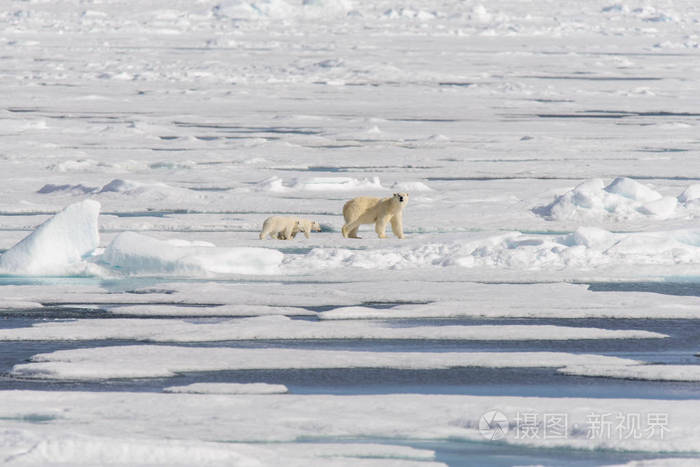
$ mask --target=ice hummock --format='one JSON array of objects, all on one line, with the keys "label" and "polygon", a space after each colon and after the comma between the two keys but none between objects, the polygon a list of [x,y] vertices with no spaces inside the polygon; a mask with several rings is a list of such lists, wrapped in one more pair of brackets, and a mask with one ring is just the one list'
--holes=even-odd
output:
[{"label": "ice hummock", "polygon": [[100,203],[93,200],[86,200],[70,205],[42,224],[33,232],[0,256],[0,272],[8,274],[59,275],[74,273],[79,271],[84,258],[96,249],[99,243],[98,219],[100,208]]},{"label": "ice hummock", "polygon": [[592,179],[582,183],[558,197],[548,205],[533,208],[534,213],[548,220],[575,220],[580,219],[613,220],[617,221],[638,218],[668,219],[678,215],[677,209],[679,204],[685,204],[697,196],[698,189],[690,187],[678,197],[664,196],[649,186],[626,177],[618,177],[606,186],[602,179]]}]

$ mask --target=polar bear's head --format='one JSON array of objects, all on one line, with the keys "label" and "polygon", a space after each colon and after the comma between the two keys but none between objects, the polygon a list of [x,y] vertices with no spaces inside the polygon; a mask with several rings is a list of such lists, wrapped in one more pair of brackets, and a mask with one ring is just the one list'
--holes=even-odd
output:
[{"label": "polar bear's head", "polygon": [[406,204],[408,200],[409,196],[407,193],[394,193],[393,196],[395,199],[397,201],[402,205]]},{"label": "polar bear's head", "polygon": [[313,221],[306,219],[301,219],[297,221],[298,229],[303,232],[307,232],[308,233],[314,231],[321,232],[321,227],[319,223],[315,221]]}]

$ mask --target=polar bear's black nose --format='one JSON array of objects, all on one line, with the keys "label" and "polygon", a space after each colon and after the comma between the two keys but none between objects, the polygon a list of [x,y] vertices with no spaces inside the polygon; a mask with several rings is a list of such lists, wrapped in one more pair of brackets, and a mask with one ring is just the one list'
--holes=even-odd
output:
[{"label": "polar bear's black nose", "polygon": [[399,201],[402,202],[404,201],[404,197],[403,196],[399,196]]}]

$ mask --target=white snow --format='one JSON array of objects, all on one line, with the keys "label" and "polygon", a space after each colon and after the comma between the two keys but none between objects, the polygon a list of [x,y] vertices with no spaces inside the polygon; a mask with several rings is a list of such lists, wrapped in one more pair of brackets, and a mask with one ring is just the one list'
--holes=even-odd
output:
[{"label": "white snow", "polygon": [[382,185],[378,177],[359,179],[348,177],[313,177],[301,179],[296,179],[285,180],[276,176],[274,176],[257,183],[254,189],[257,191],[266,191],[276,193],[285,193],[297,191],[320,192],[350,191],[367,190],[387,190]]},{"label": "white snow", "polygon": [[[700,403],[694,400],[555,398],[397,394],[357,396],[308,395],[210,395],[134,393],[126,397],[120,392],[5,391],[0,399],[0,416],[4,421],[2,455],[36,455],[34,464],[52,460],[44,450],[31,450],[42,439],[57,442],[53,454],[80,461],[79,449],[92,444],[105,461],[121,452],[126,460],[133,458],[132,453],[144,453],[146,446],[153,445],[155,455],[167,456],[174,438],[181,448],[172,450],[186,460],[192,456],[237,454],[259,459],[263,465],[272,465],[286,454],[326,465],[324,456],[341,457],[339,465],[355,464],[356,457],[379,457],[405,466],[406,459],[427,460],[432,458],[429,451],[397,446],[340,442],[354,439],[463,440],[485,443],[487,439],[479,432],[479,418],[489,411],[500,410],[513,424],[520,413],[538,413],[540,422],[544,414],[566,413],[568,417],[566,436],[558,438],[526,437],[513,428],[503,441],[526,447],[570,447],[589,450],[610,449],[645,452],[691,452],[699,450],[696,421]],[[650,436],[644,431],[641,437],[618,435],[596,436],[591,417],[606,414],[639,414],[642,421],[640,430],[647,430],[647,414],[667,414],[669,430]],[[31,423],[32,416],[38,414],[57,418],[50,424]],[[293,443],[301,438],[314,438],[321,444]],[[50,427],[60,422],[61,434],[51,434]],[[133,452],[128,446],[142,447]]]},{"label": "white snow", "polygon": [[68,206],[63,210],[42,224],[31,234],[5,252],[0,257],[0,271],[6,274],[58,275],[67,275],[81,272],[84,268],[84,258],[96,249],[99,243],[98,220],[100,204],[92,200],[85,200]]},{"label": "white snow", "polygon": [[160,274],[183,275],[234,274],[267,274],[275,272],[284,255],[278,251],[270,249],[245,247],[237,248],[223,248],[183,245],[179,242],[168,242],[132,232],[125,232],[120,234],[110,243],[99,260],[110,267],[128,274]]},{"label": "white snow", "polygon": [[142,466],[163,465],[229,465],[245,467],[276,466],[282,458],[285,464],[294,467],[301,467],[316,463],[338,467],[349,464],[371,467],[381,466],[392,467],[420,465],[430,467],[444,467],[445,464],[429,462],[434,456],[432,451],[407,447],[366,443],[315,443],[311,445],[289,443],[269,444],[226,443],[218,440],[204,441],[179,439],[175,440],[152,438],[127,432],[120,427],[121,437],[103,437],[88,433],[76,432],[44,436],[34,428],[22,430],[4,430],[3,437],[7,441],[2,447],[0,453],[6,456],[9,465],[116,465]]},{"label": "white snow", "polygon": [[9,373],[15,377],[46,379],[65,379],[94,380],[119,378],[171,377],[180,372],[261,369],[361,368],[430,369],[441,369],[461,367],[514,368],[542,367],[559,368],[581,365],[635,365],[641,362],[633,360],[592,354],[575,354],[556,352],[380,352],[320,350],[304,350],[284,348],[258,349],[132,345],[66,350],[34,355],[30,363],[15,365]]},{"label": "white snow", "polygon": [[581,365],[583,366],[571,366],[557,370],[563,373],[571,375],[630,379],[639,380],[670,381],[700,381],[700,365],[672,365],[649,364],[645,365],[595,366]]},{"label": "white snow", "polygon": [[424,183],[417,181],[411,182],[410,180],[405,182],[397,182],[392,185],[391,189],[398,192],[408,192],[410,193],[427,192],[435,191]]},{"label": "white snow", "polygon": [[399,246],[362,250],[339,248],[316,248],[304,255],[295,255],[285,258],[282,270],[292,274],[317,269],[353,268],[370,269],[429,269],[459,266],[467,268],[495,267],[523,270],[586,270],[627,265],[653,265],[660,266],[683,265],[697,265],[700,261],[700,231],[693,229],[651,232],[613,233],[599,228],[583,226],[570,234],[559,235],[512,232],[479,238],[473,235],[461,240],[456,240],[446,243],[404,242]]},{"label": "white snow", "polygon": [[651,202],[659,200],[662,196],[654,190],[634,180],[623,177],[618,177],[607,186],[604,188],[606,192],[617,194],[634,201],[645,202]]},{"label": "white snow", "polygon": [[534,212],[549,220],[568,220],[575,219],[584,221],[612,219],[618,221],[643,216],[652,216],[659,219],[666,219],[674,216],[678,201],[673,197],[664,197],[658,192],[648,186],[629,178],[618,177],[606,186],[602,179],[593,179],[580,184],[571,190],[557,197],[553,202],[548,205],[535,208]]},{"label": "white snow", "polygon": [[388,339],[481,340],[559,340],[582,339],[640,339],[669,337],[663,334],[637,330],[614,330],[546,325],[484,325],[466,326],[458,325],[398,327],[386,324],[362,321],[356,322],[312,322],[292,319],[282,316],[263,316],[263,317],[221,320],[211,323],[194,323],[172,319],[111,319],[107,327],[99,320],[90,319],[67,322],[38,323],[32,327],[22,328],[0,329],[0,340],[74,340],[127,339],[158,342],[255,340],[260,339]]},{"label": "white snow", "polygon": [[164,392],[171,393],[206,394],[282,394],[288,392],[287,386],[277,384],[255,383],[241,384],[243,383],[194,383],[186,386],[173,386],[164,388]]}]

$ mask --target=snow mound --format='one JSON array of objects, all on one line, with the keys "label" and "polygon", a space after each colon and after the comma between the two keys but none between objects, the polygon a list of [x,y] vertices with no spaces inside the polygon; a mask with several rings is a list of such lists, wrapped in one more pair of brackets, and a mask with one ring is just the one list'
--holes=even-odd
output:
[{"label": "snow mound", "polygon": [[169,185],[165,183],[152,181],[137,181],[125,179],[113,179],[98,190],[95,195],[106,201],[122,201],[126,199],[138,199],[139,201],[158,202],[166,201],[171,202],[175,202],[181,205],[187,202],[196,202],[205,199],[203,195],[192,190]]},{"label": "snow mound", "polygon": [[106,249],[101,258],[102,263],[129,274],[211,275],[216,274],[269,274],[275,272],[284,255],[276,250],[250,247],[232,248],[223,248],[195,245],[179,242],[165,241],[132,232],[124,232],[117,236]]},{"label": "snow mound", "polygon": [[667,219],[673,217],[677,214],[678,201],[683,203],[695,196],[700,196],[700,188],[684,192],[678,199],[673,197],[665,197],[650,187],[629,178],[619,177],[606,186],[602,179],[594,179],[584,182],[556,198],[551,204],[534,208],[534,213],[548,220],[588,220],[593,219],[621,221],[642,217],[649,217],[657,219]]},{"label": "snow mound", "polygon": [[301,180],[296,178],[286,181],[277,176],[273,176],[258,183],[255,187],[255,191],[262,191],[284,193],[294,191],[308,191],[313,192],[371,190],[387,190],[382,186],[378,177],[358,179],[350,177],[313,177]]},{"label": "snow mound", "polygon": [[46,275],[74,273],[79,271],[83,258],[96,249],[99,243],[98,218],[101,204],[93,200],[85,200],[78,203],[72,204],[39,226],[35,231],[8,250],[0,258],[0,271],[4,273],[17,274]]},{"label": "snow mound", "polygon": [[102,187],[99,193],[121,193],[130,195],[143,193],[157,187],[165,188],[169,186],[162,183],[147,184],[128,180],[118,179],[114,179]]},{"label": "snow mound", "polygon": [[195,383],[185,386],[173,386],[164,388],[164,392],[175,393],[206,394],[283,394],[288,392],[288,387],[278,384],[256,383]]}]

